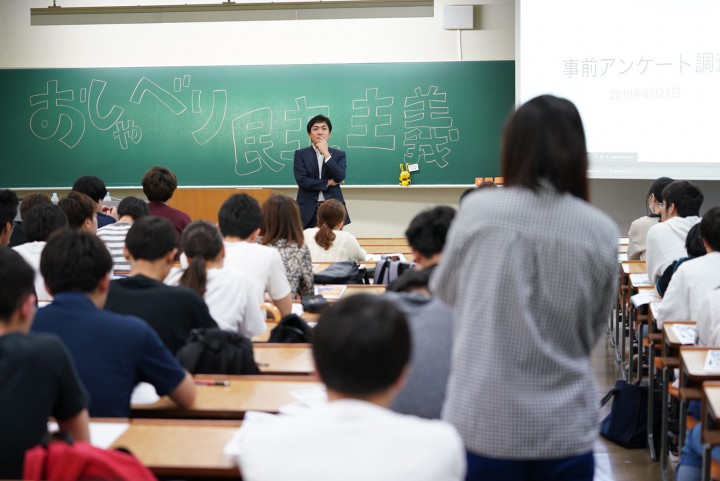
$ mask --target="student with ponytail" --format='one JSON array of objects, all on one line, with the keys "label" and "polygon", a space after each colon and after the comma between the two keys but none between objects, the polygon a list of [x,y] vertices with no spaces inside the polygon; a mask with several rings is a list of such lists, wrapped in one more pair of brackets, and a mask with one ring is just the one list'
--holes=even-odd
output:
[{"label": "student with ponytail", "polygon": [[256,302],[260,289],[245,273],[237,269],[223,269],[225,254],[222,237],[217,227],[209,222],[200,220],[190,223],[183,232],[181,240],[181,247],[187,259],[187,269],[174,271],[166,278],[166,283],[191,288],[203,296],[212,317],[221,329],[238,332],[249,337],[265,331],[266,323],[258,302]]},{"label": "student with ponytail", "polygon": [[310,250],[312,261],[317,262],[364,261],[366,256],[365,252],[360,246],[357,240],[352,234],[342,231],[345,221],[346,212],[343,204],[339,200],[331,199],[322,203],[317,212],[317,219],[318,227],[308,229],[304,231],[305,242]]}]

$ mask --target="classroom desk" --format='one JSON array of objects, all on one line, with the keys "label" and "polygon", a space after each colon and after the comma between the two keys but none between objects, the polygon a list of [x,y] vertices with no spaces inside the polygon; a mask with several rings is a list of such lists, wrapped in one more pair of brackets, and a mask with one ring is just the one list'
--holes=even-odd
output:
[{"label": "classroom desk", "polygon": [[406,238],[362,238],[357,238],[358,242],[361,246],[371,246],[375,245],[394,246],[408,246],[408,242]]},{"label": "classroom desk", "polygon": [[385,293],[387,286],[385,285],[348,285],[345,291],[341,297],[343,299],[353,295],[360,294],[366,294],[381,295]]},{"label": "classroom desk", "polygon": [[684,405],[687,400],[697,399],[701,399],[701,387],[704,381],[720,381],[720,372],[711,372],[705,371],[704,366],[708,351],[718,349],[715,347],[694,347],[686,346],[680,348],[680,377],[679,381],[681,401],[681,410],[680,414],[681,428],[684,428],[684,419],[686,410]]},{"label": "classroom desk", "polygon": [[720,445],[720,382],[713,381],[703,382],[702,391],[702,412],[701,419],[702,425],[701,440],[705,447],[703,454],[703,474],[702,479],[707,480],[711,479],[710,472],[711,466],[716,463],[711,462],[710,451],[712,447]]},{"label": "classroom desk", "polygon": [[132,405],[131,418],[221,419],[242,419],[246,411],[259,411],[277,413],[282,406],[298,401],[291,395],[293,391],[322,388],[322,383],[312,376],[301,377],[297,376],[261,376],[195,375],[193,379],[203,381],[229,381],[229,386],[219,386],[197,385],[197,397],[194,405],[189,408],[180,408],[166,396],[152,405]]},{"label": "classroom desk", "polygon": [[[663,364],[661,394],[661,414],[662,418],[661,441],[661,451],[660,455],[663,477],[667,477],[668,429],[668,423],[669,411],[668,411],[670,376],[671,365],[676,365],[672,359],[678,359],[682,342],[671,327],[676,324],[695,325],[692,321],[663,322],[662,335],[662,360]],[[648,445],[652,459],[657,459],[654,451],[653,436],[654,399],[655,393],[654,382],[655,376],[653,372],[655,361],[652,355],[653,347],[650,345],[651,356],[648,377],[648,416],[647,420],[648,436]]]},{"label": "classroom desk", "polygon": [[[621,369],[625,378],[630,379],[629,373],[625,372],[625,359],[626,343],[625,328],[632,332],[632,325],[629,320],[630,310],[628,307],[630,297],[632,294],[630,279],[630,274],[642,274],[647,273],[646,263],[643,261],[625,261],[620,263],[620,280],[619,284],[617,312],[618,317],[615,324],[615,337],[616,359],[621,365]],[[618,353],[618,344],[620,348]]]},{"label": "classroom desk", "polygon": [[310,344],[288,344],[266,343],[256,343],[253,345],[254,357],[262,374],[305,375],[309,375],[315,372]]},{"label": "classroom desk", "polygon": [[367,254],[394,254],[401,253],[407,258],[408,256],[412,257],[412,249],[407,245],[366,245],[362,247]]},{"label": "classroom desk", "polygon": [[115,448],[122,447],[127,449],[157,476],[230,478],[238,479],[240,475],[239,469],[233,462],[226,459],[222,450],[238,429],[241,421],[206,421],[196,420],[190,421],[146,419],[134,419],[129,421],[128,429],[117,438],[111,447]]}]

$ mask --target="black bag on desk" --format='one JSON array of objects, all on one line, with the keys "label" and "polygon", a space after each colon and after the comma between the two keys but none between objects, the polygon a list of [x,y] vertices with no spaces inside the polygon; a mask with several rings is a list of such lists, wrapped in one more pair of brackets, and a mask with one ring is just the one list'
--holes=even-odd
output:
[{"label": "black bag on desk", "polygon": [[314,274],[314,284],[361,284],[368,283],[366,279],[367,276],[364,268],[361,268],[355,261],[345,261],[341,262],[336,262],[330,265],[325,269]]},{"label": "black bag on desk", "polygon": [[247,338],[236,332],[225,331],[218,328],[204,328],[192,330],[185,345],[177,353],[177,357],[181,365],[192,374],[259,374],[260,372],[254,360],[252,342]]},{"label": "black bag on desk", "polygon": [[289,314],[282,319],[275,328],[272,329],[268,342],[273,343],[307,343],[311,342],[312,328],[301,318],[296,314]]},{"label": "black bag on desk", "polygon": [[[618,380],[615,384],[615,388],[610,390],[601,401],[601,408],[613,397],[611,411],[601,423],[600,434],[607,439],[626,448],[647,448],[648,385],[644,384],[636,384]],[[659,448],[661,429],[661,407],[660,396],[655,396],[653,408],[653,429],[656,452]]]}]

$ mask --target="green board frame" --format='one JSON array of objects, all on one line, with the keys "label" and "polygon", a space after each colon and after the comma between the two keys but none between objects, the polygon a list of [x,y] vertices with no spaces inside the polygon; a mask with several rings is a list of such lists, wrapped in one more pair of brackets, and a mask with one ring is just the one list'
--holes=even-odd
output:
[{"label": "green board frame", "polygon": [[400,162],[418,163],[419,171],[412,173],[412,185],[459,185],[472,183],[476,177],[499,176],[499,142],[503,124],[514,106],[514,62],[510,61],[244,66],[157,67],[0,70],[0,90],[4,99],[0,119],[0,186],[10,188],[41,188],[69,186],[81,175],[97,175],[114,187],[138,186],[143,173],[153,165],[166,165],[176,172],[181,186],[294,186],[293,150],[309,145],[306,129],[306,120],[317,114],[329,115],[334,126],[330,144],[347,152],[347,185],[387,186],[399,184]]}]

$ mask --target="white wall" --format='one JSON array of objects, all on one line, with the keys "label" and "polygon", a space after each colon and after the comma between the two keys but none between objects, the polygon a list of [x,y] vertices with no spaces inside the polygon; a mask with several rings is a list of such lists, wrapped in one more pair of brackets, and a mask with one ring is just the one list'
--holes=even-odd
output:
[{"label": "white wall", "polygon": [[[44,8],[53,0],[5,0],[0,3],[0,68],[98,67],[199,65],[290,64],[443,61],[458,60],[458,36],[456,31],[447,31],[442,29],[442,6],[447,0],[435,1],[435,18],[373,19],[189,23],[165,24],[42,26],[30,26],[30,8]],[[483,1],[494,5],[475,6],[476,30],[462,32],[463,60],[505,60],[514,58],[514,5],[512,0]],[[88,6],[182,4],[187,2],[174,0],[57,0],[62,7]],[[204,3],[194,0],[186,3]]]}]

